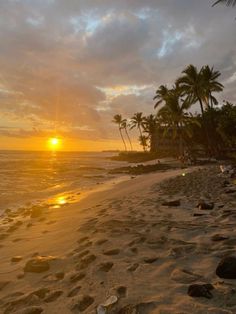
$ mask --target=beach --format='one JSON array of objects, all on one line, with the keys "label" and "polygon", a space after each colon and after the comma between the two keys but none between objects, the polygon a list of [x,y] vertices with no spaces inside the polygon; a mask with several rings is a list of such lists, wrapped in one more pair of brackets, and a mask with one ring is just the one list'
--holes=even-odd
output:
[{"label": "beach", "polygon": [[[236,281],[219,278],[215,273],[217,265],[223,257],[235,252],[236,235],[235,226],[235,201],[234,186],[232,182],[227,182],[220,174],[218,166],[209,166],[204,168],[194,167],[187,169],[177,169],[137,176],[115,184],[106,183],[100,191],[95,189],[73,204],[63,204],[58,208],[49,207],[43,210],[34,207],[28,210],[21,209],[14,213],[10,212],[3,217],[1,228],[1,237],[0,306],[2,313],[95,313],[99,309],[103,313],[236,313]],[[187,294],[190,284],[209,284],[214,286],[210,297],[193,297]],[[201,198],[215,203],[214,208],[206,210],[196,208],[197,203]]]}]

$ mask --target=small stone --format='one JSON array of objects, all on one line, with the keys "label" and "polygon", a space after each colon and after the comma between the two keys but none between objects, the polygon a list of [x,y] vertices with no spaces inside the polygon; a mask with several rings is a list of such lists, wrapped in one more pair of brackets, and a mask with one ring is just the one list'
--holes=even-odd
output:
[{"label": "small stone", "polygon": [[192,297],[204,297],[210,299],[213,297],[213,296],[211,292],[214,288],[211,284],[193,284],[189,286],[188,291],[188,295]]},{"label": "small stone", "polygon": [[11,258],[11,262],[18,262],[22,260],[22,256],[16,256]]},{"label": "small stone", "polygon": [[42,257],[38,256],[32,259],[27,262],[24,268],[24,272],[28,272],[39,273],[47,271],[51,268],[50,267],[48,260]]},{"label": "small stone", "polygon": [[179,198],[178,200],[166,201],[161,204],[164,206],[176,207],[180,206],[180,203],[181,205]]},{"label": "small stone", "polygon": [[229,279],[236,279],[236,257],[234,256],[229,256],[224,258],[223,258],[218,265],[216,269],[216,275],[220,277],[220,278]]},{"label": "small stone", "polygon": [[72,309],[75,310],[81,311],[81,312],[85,311],[88,307],[94,303],[94,298],[88,295],[84,295],[86,296],[80,296],[78,303],[74,305]]},{"label": "small stone", "polygon": [[119,286],[116,290],[120,298],[121,297],[125,297],[126,296],[127,288],[124,286]]}]

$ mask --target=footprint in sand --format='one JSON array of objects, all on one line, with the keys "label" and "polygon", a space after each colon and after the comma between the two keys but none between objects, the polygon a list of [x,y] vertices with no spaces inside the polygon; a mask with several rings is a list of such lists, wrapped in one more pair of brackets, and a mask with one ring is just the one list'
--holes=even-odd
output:
[{"label": "footprint in sand", "polygon": [[103,254],[108,256],[117,255],[121,252],[120,251],[119,249],[110,249],[112,250],[108,250],[104,252],[103,253]]},{"label": "footprint in sand", "polygon": [[83,251],[80,253],[75,254],[74,257],[74,258],[76,262],[83,257],[90,253],[90,251],[88,250],[84,250],[86,251]]},{"label": "footprint in sand", "polygon": [[127,271],[132,272],[134,272],[139,266],[139,264],[137,263],[135,263],[131,265],[127,268]]},{"label": "footprint in sand", "polygon": [[63,293],[63,291],[59,290],[52,292],[43,300],[47,303],[48,303],[56,301]]},{"label": "footprint in sand", "polygon": [[95,245],[99,245],[99,246],[109,241],[107,240],[109,239],[101,239],[97,241],[96,240]]},{"label": "footprint in sand", "polygon": [[90,239],[88,238],[90,237],[83,237],[81,238],[76,242],[80,244]]},{"label": "footprint in sand", "polygon": [[48,222],[47,221],[47,225],[49,225],[53,224],[57,222],[57,220],[53,220]]},{"label": "footprint in sand", "polygon": [[89,255],[81,259],[81,261],[77,264],[76,269],[79,270],[87,268],[96,258],[96,256],[92,254],[90,255]]},{"label": "footprint in sand", "polygon": [[77,273],[73,275],[70,277],[70,282],[73,283],[80,281],[86,276],[85,273]]},{"label": "footprint in sand", "polygon": [[72,307],[72,311],[80,312],[84,312],[88,307],[94,303],[94,298],[88,295],[84,295],[86,296],[80,296],[80,297],[77,304],[76,304]]},{"label": "footprint in sand", "polygon": [[99,271],[108,272],[110,271],[114,264],[112,263],[114,262],[104,262],[106,263],[101,263],[99,267]]},{"label": "footprint in sand", "polygon": [[72,297],[76,296],[79,292],[81,290],[81,286],[78,286],[69,291],[69,294],[68,292],[67,297],[71,298]]}]

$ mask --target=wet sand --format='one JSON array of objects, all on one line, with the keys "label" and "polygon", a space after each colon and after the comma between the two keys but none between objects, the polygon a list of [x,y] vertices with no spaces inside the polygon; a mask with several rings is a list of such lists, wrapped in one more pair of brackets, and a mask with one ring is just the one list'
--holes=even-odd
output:
[{"label": "wet sand", "polygon": [[[1,267],[0,272],[0,312],[5,313],[95,313],[99,304],[103,304],[110,296],[116,296],[118,300],[107,309],[107,313],[228,313],[236,313],[236,280],[227,280],[220,278],[215,274],[215,270],[222,257],[235,252],[236,238],[235,222],[236,218],[236,201],[234,193],[227,193],[228,186],[224,185],[225,178],[218,177],[218,168],[212,166],[202,170],[195,168],[185,170],[186,176],[182,176],[183,170],[175,170],[144,175],[107,187],[102,187],[103,191],[93,192],[74,204],[65,204],[58,208],[40,208],[22,209],[15,214],[10,212],[2,221],[0,236]],[[196,283],[213,284],[212,298],[192,297],[187,294],[189,285]],[[195,207],[200,199],[215,203],[213,210],[202,210]],[[178,200],[179,204],[172,206],[165,203]],[[162,181],[177,176],[174,180]]]}]

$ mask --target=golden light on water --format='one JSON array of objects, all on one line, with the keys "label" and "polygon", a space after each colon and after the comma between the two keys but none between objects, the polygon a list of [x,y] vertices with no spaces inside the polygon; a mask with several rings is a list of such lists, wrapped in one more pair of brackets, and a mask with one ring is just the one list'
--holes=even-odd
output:
[{"label": "golden light on water", "polygon": [[61,196],[56,199],[57,204],[62,205],[66,204],[67,203],[66,198],[67,197]]},{"label": "golden light on water", "polygon": [[56,150],[60,148],[61,143],[61,139],[57,137],[51,137],[53,138],[49,138],[48,143],[49,148],[52,150]]}]

